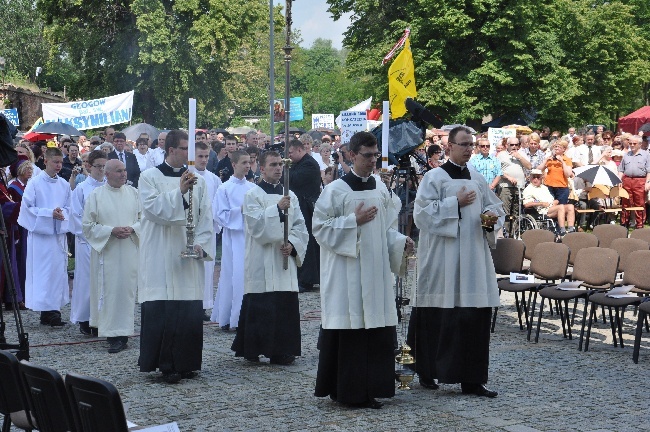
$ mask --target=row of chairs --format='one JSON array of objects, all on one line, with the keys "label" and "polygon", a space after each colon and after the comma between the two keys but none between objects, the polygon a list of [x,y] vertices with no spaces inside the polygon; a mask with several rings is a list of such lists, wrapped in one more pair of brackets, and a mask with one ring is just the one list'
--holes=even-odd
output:
[{"label": "row of chairs", "polygon": [[110,382],[77,374],[71,372],[66,374],[65,381],[57,371],[25,361],[20,361],[10,352],[0,350],[0,414],[5,415],[1,432],[9,432],[12,425],[22,430],[29,431],[36,430],[44,432],[125,432],[138,429],[138,427],[128,428],[124,410],[118,390]]},{"label": "row of chairs", "polygon": [[[492,255],[497,273],[502,274],[529,272],[544,282],[524,284],[512,283],[507,279],[498,280],[499,290],[514,293],[520,329],[524,329],[522,315],[525,319],[528,337],[530,341],[538,294],[541,298],[535,342],[538,341],[545,298],[549,300],[552,313],[552,301],[561,320],[564,337],[572,338],[571,328],[579,299],[584,300],[584,307],[579,347],[582,349],[588,315],[588,324],[584,349],[588,351],[591,329],[599,305],[605,318],[605,308],[608,308],[614,345],[623,347],[622,324],[626,307],[631,306],[639,307],[639,311],[633,359],[637,362],[643,324],[649,312],[650,303],[641,303],[650,292],[650,244],[643,239],[622,237],[618,238],[604,237],[605,248],[594,234],[584,233],[571,233],[566,235],[561,243],[554,243],[552,238],[543,241],[545,230],[536,230],[529,235],[537,237],[535,242],[531,242],[535,252],[531,254],[527,242],[513,239],[500,239]],[[620,283],[634,286],[633,292],[639,296],[634,297],[614,298],[607,295],[608,290]],[[568,279],[584,281],[578,289],[562,290],[557,288],[557,282]],[[524,257],[529,257],[531,264],[527,270],[523,266]],[[494,309],[492,327],[493,332],[498,308]],[[574,300],[573,313],[569,313],[569,300]],[[623,228],[627,232],[624,227],[609,225],[614,228]],[[589,303],[592,308],[587,316]],[[622,272],[622,280],[616,278]],[[569,273],[569,265],[574,270]],[[528,291],[528,301],[524,298]]]}]

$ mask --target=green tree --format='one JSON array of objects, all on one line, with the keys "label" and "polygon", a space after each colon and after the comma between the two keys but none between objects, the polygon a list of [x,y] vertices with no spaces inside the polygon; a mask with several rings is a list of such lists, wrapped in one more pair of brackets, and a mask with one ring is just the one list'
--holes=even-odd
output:
[{"label": "green tree", "polygon": [[48,54],[48,44],[43,35],[44,24],[35,8],[33,0],[0,0],[0,48],[0,56],[6,59],[6,72],[10,71],[26,77],[34,78],[36,67],[43,66]]},{"label": "green tree", "polygon": [[209,125],[216,112],[227,109],[226,96],[223,85],[227,78],[228,60],[231,53],[250,41],[256,27],[265,21],[268,14],[268,3],[264,0],[251,0],[244,2],[232,2],[225,0],[119,0],[108,2],[97,0],[78,1],[70,0],[38,0],[38,7],[47,23],[46,33],[52,45],[50,60],[65,58],[78,70],[78,74],[68,83],[71,97],[88,98],[135,90],[134,118],[163,127],[171,128],[187,125],[188,98],[197,97],[197,125]]},{"label": "green tree", "polygon": [[419,100],[441,114],[447,123],[478,119],[487,114],[520,115],[523,111],[537,114],[537,125],[548,124],[560,127],[594,121],[605,122],[639,98],[644,84],[650,82],[646,54],[650,45],[634,17],[638,9],[647,3],[641,0],[631,1],[555,0],[465,0],[460,2],[448,0],[423,0],[403,6],[395,0],[327,0],[335,18],[346,12],[353,12],[353,22],[345,36],[345,43],[351,50],[348,60],[348,66],[352,74],[369,74],[380,97],[387,95],[387,66],[381,68],[379,61],[408,26],[412,31],[411,38]]}]

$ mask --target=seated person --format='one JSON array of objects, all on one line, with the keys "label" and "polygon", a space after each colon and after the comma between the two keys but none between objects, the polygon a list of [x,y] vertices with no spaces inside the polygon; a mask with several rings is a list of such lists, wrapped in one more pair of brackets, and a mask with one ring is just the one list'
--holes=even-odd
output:
[{"label": "seated person", "polygon": [[537,169],[532,169],[530,175],[530,182],[523,191],[523,208],[537,211],[538,214],[555,219],[560,215],[564,216],[565,206],[559,204],[558,200],[554,199],[552,195],[546,186],[542,184],[542,180],[543,174],[541,170]]}]

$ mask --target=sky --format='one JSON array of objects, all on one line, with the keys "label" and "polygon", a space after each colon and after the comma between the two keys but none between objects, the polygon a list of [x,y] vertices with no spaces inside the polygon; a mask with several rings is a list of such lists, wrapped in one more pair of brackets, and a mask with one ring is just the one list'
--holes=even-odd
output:
[{"label": "sky", "polygon": [[[325,0],[294,0],[292,4],[293,27],[300,30],[303,41],[301,46],[308,49],[316,38],[331,39],[333,47],[338,49],[342,48],[343,35],[350,23],[350,14],[346,14],[335,22],[327,11],[328,6]],[[276,5],[281,3],[284,11],[285,0],[273,0]]]}]

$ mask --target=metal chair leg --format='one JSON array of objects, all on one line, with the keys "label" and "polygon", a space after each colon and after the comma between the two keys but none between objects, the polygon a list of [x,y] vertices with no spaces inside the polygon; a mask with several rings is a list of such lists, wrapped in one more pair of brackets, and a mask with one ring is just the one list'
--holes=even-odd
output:
[{"label": "metal chair leg", "polygon": [[537,291],[535,291],[533,299],[533,303],[532,308],[530,314],[530,321],[528,327],[528,329],[527,340],[530,341],[534,317],[535,317],[535,309],[536,305]]},{"label": "metal chair leg", "polygon": [[542,297],[542,301],[540,303],[540,309],[538,317],[537,327],[535,339],[535,343],[538,343],[539,336],[541,324],[543,308],[544,306],[544,300]]},{"label": "metal chair leg", "polygon": [[555,303],[556,311],[557,311],[559,316],[560,316],[563,334],[563,338],[567,339],[567,333],[565,323],[565,319],[563,311],[558,300],[556,300]]},{"label": "metal chair leg", "polygon": [[619,307],[617,307],[616,310],[616,316],[618,327],[618,333],[620,345],[621,348],[624,348],[624,344],[622,330],[622,326],[623,318],[625,310],[624,306],[620,311],[620,315],[619,312]]},{"label": "metal chair leg", "polygon": [[569,321],[568,304],[568,300],[564,300],[564,314],[566,318],[567,323],[567,327],[569,340],[572,340],[572,333],[571,328],[572,324]]},{"label": "metal chair leg", "polygon": [[[520,330],[523,330],[522,316],[523,310],[522,312],[523,306],[523,302],[524,304],[523,297],[521,302],[520,304],[518,297],[518,295],[515,291],[515,303],[517,311]],[[521,296],[524,296],[523,292]]]},{"label": "metal chair leg", "polygon": [[578,351],[582,351],[584,337],[586,321],[587,314],[588,308],[588,302],[586,297],[585,299],[585,304],[583,314],[580,336]]},{"label": "metal chair leg", "polygon": [[495,329],[496,318],[497,316],[498,307],[495,307],[494,309],[491,326],[491,333],[494,333]]},{"label": "metal chair leg", "polygon": [[592,303],[590,312],[589,316],[589,320],[586,339],[585,343],[585,347],[584,352],[588,351],[590,336],[592,325],[593,319],[595,316],[597,321],[596,310],[596,304]]},{"label": "metal chair leg", "polygon": [[575,318],[578,302],[578,298],[576,298],[574,304],[572,314],[571,326],[572,325],[573,327]]},{"label": "metal chair leg", "polygon": [[638,363],[638,359],[639,355],[641,339],[642,335],[643,323],[646,317],[646,313],[640,310],[639,309],[638,315],[635,337],[633,352],[633,361],[635,364]]},{"label": "metal chair leg", "polygon": [[616,323],[614,321],[612,313],[612,308],[608,307],[610,322],[610,327],[612,332],[614,347],[618,347],[618,343],[615,329]]}]

